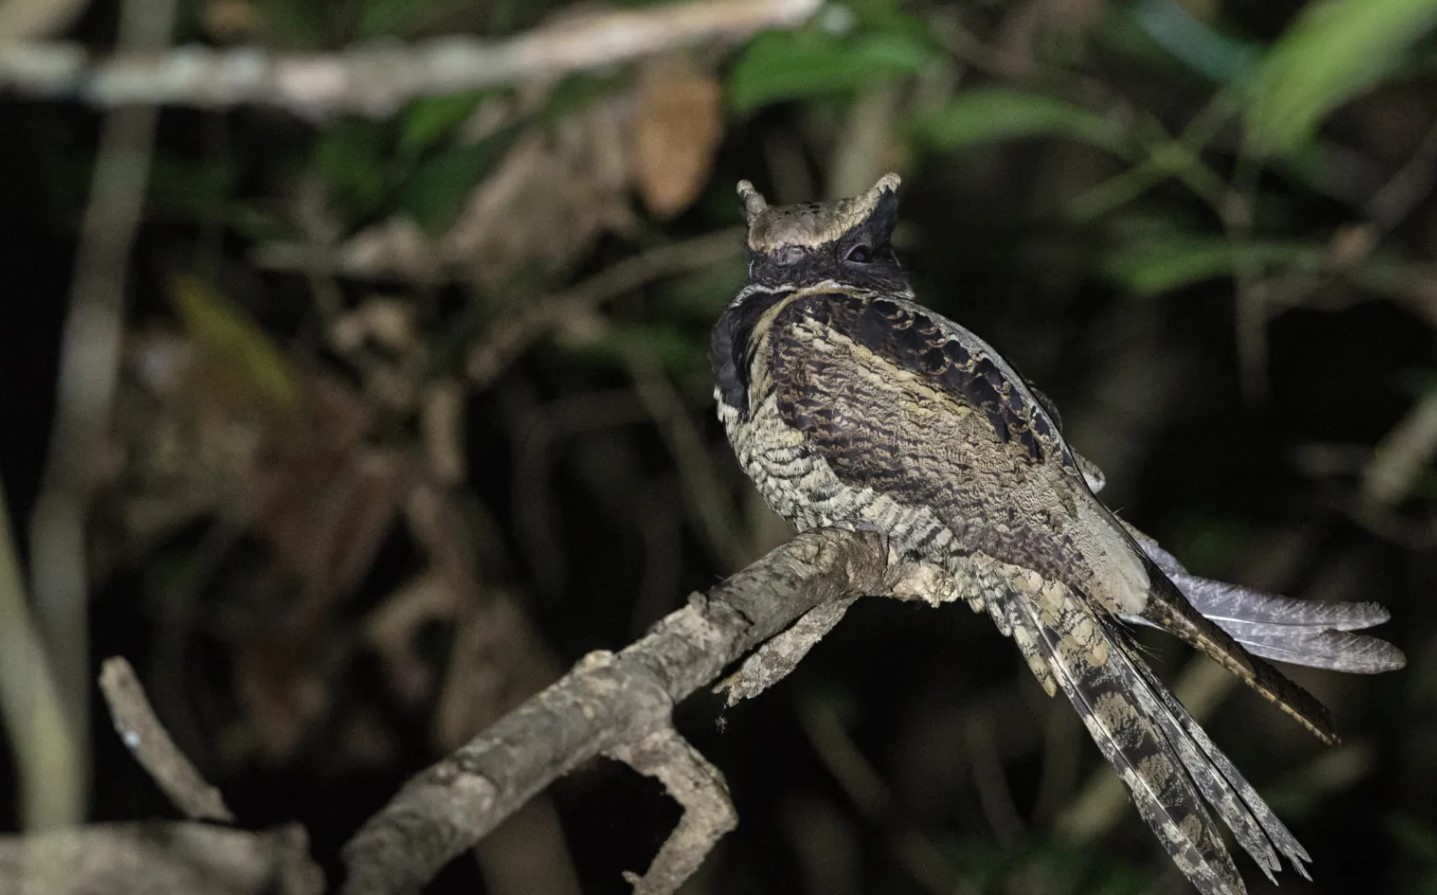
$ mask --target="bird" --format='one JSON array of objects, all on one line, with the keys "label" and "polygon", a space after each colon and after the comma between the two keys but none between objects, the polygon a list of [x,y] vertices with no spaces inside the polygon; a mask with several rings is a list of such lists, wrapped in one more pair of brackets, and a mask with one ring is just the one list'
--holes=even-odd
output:
[{"label": "bird", "polygon": [[901,178],[890,172],[859,197],[772,207],[747,180],[737,184],[747,228],[748,279],[716,321],[710,344],[718,415],[741,466],[769,506],[801,531],[831,527],[880,533],[892,557],[933,567],[946,587],[1008,635],[1049,698],[1062,691],[1129,791],[1136,808],[1181,871],[1202,895],[1238,895],[1247,891],[1217,824],[1218,819],[1273,882],[1283,859],[1308,879],[1309,853],[1148,666],[1133,636],[1136,625],[1159,627],[1211,658],[1327,744],[1338,740],[1328,709],[1266,660],[1358,673],[1401,669],[1406,659],[1397,646],[1359,632],[1390,618],[1377,603],[1315,603],[1276,596],[1193,575],[1171,553],[1102,504],[1103,472],[1068,446],[1056,406],[978,335],[916,302],[911,282],[892,247]]}]

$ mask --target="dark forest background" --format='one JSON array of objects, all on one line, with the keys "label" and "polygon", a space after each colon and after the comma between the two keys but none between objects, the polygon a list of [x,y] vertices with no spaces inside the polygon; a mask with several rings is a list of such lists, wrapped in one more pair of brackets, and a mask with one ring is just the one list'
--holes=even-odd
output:
[{"label": "dark forest background", "polygon": [[[1283,893],[1437,893],[1437,50],[1432,0],[855,1],[825,4],[801,27],[649,55],[622,67],[411,101],[393,115],[310,117],[275,108],[163,108],[138,176],[148,176],[125,270],[116,389],[97,409],[103,448],[68,458],[56,440],[63,329],[91,232],[82,229],[105,112],[72,100],[0,94],[0,258],[4,258],[0,444],[12,559],[28,594],[8,593],[0,649],[15,654],[16,602],[26,599],[48,642],[60,696],[74,703],[106,655],[129,656],[176,739],[251,826],[299,820],[334,880],[339,846],[402,782],[596,648],[620,649],[665,614],[790,536],[741,475],[713,414],[707,332],[745,276],[735,181],[750,178],[776,203],[856,194],[889,169],[905,177],[899,247],[921,300],[985,337],[1059,404],[1071,444],[1107,471],[1106,500],[1200,573],[1313,600],[1379,600],[1394,617],[1380,632],[1408,651],[1408,669],[1370,679],[1292,672],[1332,708],[1346,742],[1330,749],[1174,643],[1151,639],[1153,663],[1315,856],[1312,884],[1285,873]],[[715,696],[684,704],[679,726],[727,776],[741,820],[686,891],[697,893],[1179,893],[1187,890],[1063,700],[1048,701],[986,616],[864,600],[787,682],[727,712]],[[678,813],[656,784],[617,764],[595,763],[561,781],[511,831],[449,867],[430,892],[618,892],[623,869],[644,869]],[[510,35],[607,6],[523,0],[183,0],[170,40],[310,52],[451,34]],[[35,770],[14,743],[48,731],[36,706],[7,705],[0,747],[0,830],[65,819],[138,820],[173,812],[117,740],[92,693],[71,776]],[[48,553],[44,494],[68,479],[82,494],[80,552]],[[94,0],[58,32],[100,54],[115,46],[120,6]],[[85,611],[44,604],[64,575],[79,568]],[[1254,893],[1271,889],[1245,855],[1237,860]]]}]

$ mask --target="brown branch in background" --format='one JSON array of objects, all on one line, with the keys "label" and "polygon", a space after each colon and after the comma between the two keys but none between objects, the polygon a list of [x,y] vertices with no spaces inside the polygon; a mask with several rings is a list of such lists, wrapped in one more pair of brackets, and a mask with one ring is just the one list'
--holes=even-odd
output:
[{"label": "brown branch in background", "polygon": [[668,244],[618,262],[573,288],[535,300],[495,323],[468,353],[467,370],[471,383],[479,389],[491,384],[522,352],[539,339],[580,315],[651,282],[737,257],[743,249],[744,228],[732,228],[692,239]]},{"label": "brown branch in background", "polygon": [[32,96],[75,97],[102,106],[148,103],[220,107],[244,104],[276,106],[312,116],[349,112],[385,116],[413,98],[560,77],[624,62],[678,48],[742,39],[762,29],[797,26],[818,9],[820,0],[692,0],[688,3],[595,13],[569,18],[506,40],[449,37],[412,45],[371,45],[330,54],[282,55],[257,47],[229,50],[189,46],[164,54],[135,52],[92,63],[83,47],[68,43],[11,44],[0,48],[0,86]]},{"label": "brown branch in background", "polygon": [[[418,891],[449,860],[466,849],[558,777],[599,754],[620,754],[669,728],[672,705],[718,677],[723,669],[821,603],[856,595],[889,593],[895,586],[878,536],[830,530],[802,534],[660,621],[648,635],[619,653],[593,653],[551,686],[504,717],[467,744],[410,781],[344,848],[348,895],[383,895]],[[660,752],[645,752],[640,769],[676,787],[692,777],[693,767],[661,770],[650,758]],[[664,853],[671,869],[692,851],[690,846],[678,845]],[[725,827],[718,815],[709,815],[705,826],[715,837]],[[692,824],[678,831],[686,841],[697,835]],[[714,789],[696,802],[711,802]]]},{"label": "brown branch in background", "polygon": [[177,747],[155,713],[130,663],[122,657],[112,657],[103,663],[99,681],[117,733],[124,744],[176,807],[190,819],[231,822],[235,819],[219,790],[207,782],[184,754]]},{"label": "brown branch in background", "polygon": [[894,795],[847,731],[837,706],[828,700],[810,699],[800,706],[799,719],[820,760],[855,806],[877,826],[889,832],[889,846],[904,868],[923,889],[936,895],[978,895],[980,889],[939,845],[904,819],[898,809]]},{"label": "brown branch in background", "polygon": [[[107,437],[119,363],[124,291],[132,245],[144,202],[158,110],[149,106],[132,106],[110,112],[103,124],[77,253],[68,311],[62,334],[55,417],[44,477],[31,522],[32,582],[36,617],[53,661],[71,734],[50,746],[56,750],[74,744],[65,760],[72,766],[50,778],[43,821],[58,824],[77,822],[83,815],[88,785],[88,706],[89,698],[87,521],[92,497],[108,450]],[[166,45],[173,28],[176,0],[131,0],[122,5],[118,46],[132,52],[156,51]]]},{"label": "brown branch in background", "polygon": [[85,0],[5,0],[0,6],[0,44],[50,37],[64,30],[82,13],[88,4]]},{"label": "brown branch in background", "polygon": [[323,875],[309,859],[307,836],[300,827],[290,826],[257,833],[192,822],[156,822],[89,826],[26,836],[0,837],[0,891],[22,895],[317,895],[325,889]]},{"label": "brown branch in background", "polygon": [[681,395],[663,372],[651,351],[641,344],[634,342],[623,347],[626,362],[636,395],[657,428],[675,462],[685,497],[685,505],[692,520],[715,557],[727,568],[742,567],[751,557],[726,491],[714,462],[714,458]]}]

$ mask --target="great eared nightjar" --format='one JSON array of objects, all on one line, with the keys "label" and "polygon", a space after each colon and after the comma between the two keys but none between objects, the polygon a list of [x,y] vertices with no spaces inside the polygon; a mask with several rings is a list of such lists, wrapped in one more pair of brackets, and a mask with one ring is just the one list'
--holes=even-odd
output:
[{"label": "great eared nightjar", "polygon": [[1136,623],[1162,628],[1210,657],[1327,743],[1337,740],[1325,707],[1262,658],[1347,672],[1369,673],[1400,668],[1406,660],[1395,646],[1356,632],[1387,620],[1388,612],[1374,603],[1314,603],[1268,595],[1189,574],[1176,559],[1101,503],[1102,473],[1067,445],[1055,407],[990,346],[966,329],[919,304],[890,243],[898,212],[898,176],[889,173],[861,197],[772,208],[746,180],[738,188],[748,225],[749,280],[716,322],[711,345],[718,411],[739,461],[769,506],[801,530],[830,527],[882,532],[893,560],[927,564],[948,591],[992,618],[1001,633],[1011,637],[1044,691],[1066,695],[1101,751],[1127,786],[1137,809],[1187,878],[1204,895],[1246,892],[1215,819],[1221,820],[1269,878],[1280,868],[1279,854],[1306,877],[1307,852],[1143,660],[1131,634]]}]

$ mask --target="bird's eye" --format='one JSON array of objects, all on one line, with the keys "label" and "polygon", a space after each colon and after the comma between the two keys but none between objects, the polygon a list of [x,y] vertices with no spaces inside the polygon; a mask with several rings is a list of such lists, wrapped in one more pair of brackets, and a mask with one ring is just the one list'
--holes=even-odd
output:
[{"label": "bird's eye", "polygon": [[873,258],[872,249],[866,245],[860,244],[849,249],[845,256],[845,260],[852,263],[861,264],[867,264],[872,262]]}]

